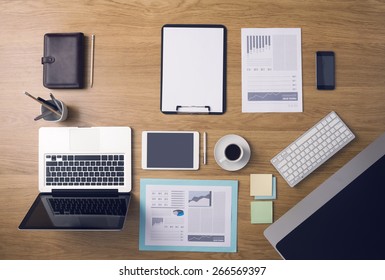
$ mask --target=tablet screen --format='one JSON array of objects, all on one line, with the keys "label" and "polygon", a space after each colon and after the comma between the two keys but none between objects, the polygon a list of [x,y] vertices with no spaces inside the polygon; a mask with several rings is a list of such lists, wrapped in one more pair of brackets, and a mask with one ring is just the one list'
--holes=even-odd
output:
[{"label": "tablet screen", "polygon": [[147,164],[145,168],[162,169],[194,169],[194,133],[157,132],[147,132],[147,145],[146,150],[147,154],[145,159]]}]

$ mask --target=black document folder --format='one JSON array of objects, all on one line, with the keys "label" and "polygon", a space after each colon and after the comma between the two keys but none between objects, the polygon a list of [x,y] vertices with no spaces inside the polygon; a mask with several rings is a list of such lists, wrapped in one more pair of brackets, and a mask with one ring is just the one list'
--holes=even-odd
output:
[{"label": "black document folder", "polygon": [[84,84],[84,33],[49,33],[44,35],[44,56],[42,57],[43,71],[43,85],[48,88],[55,89],[83,88]]},{"label": "black document folder", "polygon": [[164,113],[194,113],[221,114],[225,112],[226,78],[226,28],[222,25],[178,25],[168,24],[163,26],[162,31],[161,92],[161,111]]}]

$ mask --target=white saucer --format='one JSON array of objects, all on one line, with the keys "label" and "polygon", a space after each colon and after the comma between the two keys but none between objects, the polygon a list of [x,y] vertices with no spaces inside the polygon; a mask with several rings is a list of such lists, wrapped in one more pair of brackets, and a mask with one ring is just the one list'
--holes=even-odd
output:
[{"label": "white saucer", "polygon": [[[246,140],[240,136],[234,134],[226,135],[219,139],[214,148],[214,157],[218,165],[222,168],[228,171],[236,171],[242,169],[249,161],[251,156],[251,152],[250,147]],[[234,163],[224,160],[226,161],[219,162],[223,157],[224,150],[230,143],[235,143],[243,148],[244,153],[242,159]]]}]

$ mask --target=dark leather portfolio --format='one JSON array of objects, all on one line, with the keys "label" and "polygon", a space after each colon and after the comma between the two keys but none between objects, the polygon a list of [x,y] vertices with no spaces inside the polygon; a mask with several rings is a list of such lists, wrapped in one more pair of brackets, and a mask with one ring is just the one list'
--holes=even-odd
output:
[{"label": "dark leather portfolio", "polygon": [[75,89],[84,87],[84,33],[47,33],[44,37],[44,56],[42,57],[43,71],[43,85],[48,88],[53,89],[68,89],[72,88]]}]

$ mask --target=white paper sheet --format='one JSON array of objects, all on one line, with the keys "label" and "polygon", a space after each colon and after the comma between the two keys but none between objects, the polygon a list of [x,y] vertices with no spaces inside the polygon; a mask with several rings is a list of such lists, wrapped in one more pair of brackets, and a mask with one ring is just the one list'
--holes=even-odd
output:
[{"label": "white paper sheet", "polygon": [[302,112],[303,108],[302,103],[302,76],[301,41],[301,28],[244,28],[241,30],[242,62],[242,112]]},{"label": "white paper sheet", "polygon": [[176,112],[179,107],[178,112],[198,112],[223,113],[224,91],[224,44],[225,32],[224,28],[215,27],[211,28],[207,27],[164,27],[163,32],[162,61],[162,95],[161,108],[163,112]]}]

